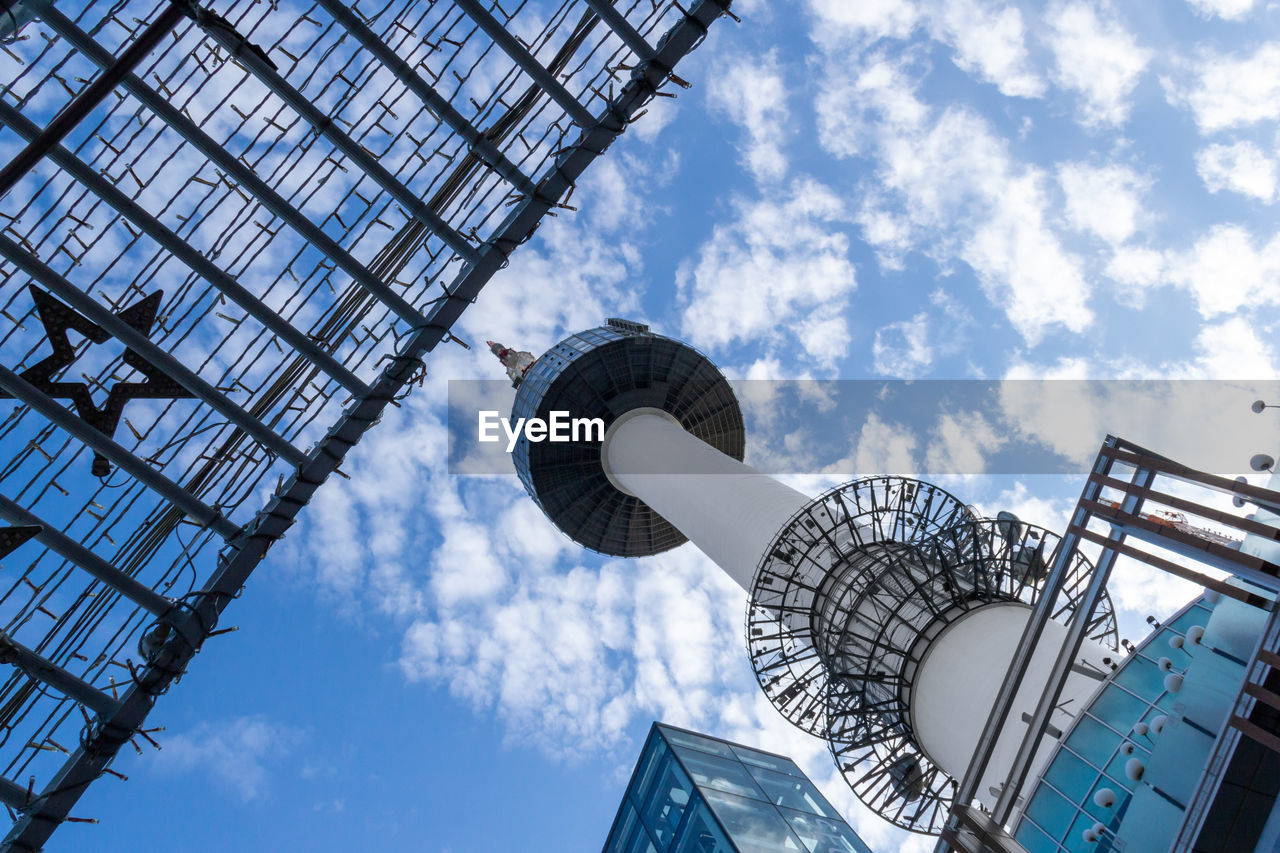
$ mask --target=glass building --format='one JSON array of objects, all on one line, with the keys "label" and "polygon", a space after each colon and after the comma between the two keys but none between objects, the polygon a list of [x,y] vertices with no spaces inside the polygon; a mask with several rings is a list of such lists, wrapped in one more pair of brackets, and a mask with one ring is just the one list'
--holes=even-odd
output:
[{"label": "glass building", "polygon": [[800,853],[872,853],[791,759],[655,722],[627,789],[604,848],[604,853]]}]

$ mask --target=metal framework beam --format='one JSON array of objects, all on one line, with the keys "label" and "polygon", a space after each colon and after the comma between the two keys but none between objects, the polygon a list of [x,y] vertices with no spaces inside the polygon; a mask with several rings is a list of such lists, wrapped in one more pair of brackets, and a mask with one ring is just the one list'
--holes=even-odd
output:
[{"label": "metal framework beam", "polygon": [[159,616],[169,611],[173,605],[172,600],[156,592],[127,573],[105,561],[89,549],[62,533],[54,526],[31,513],[6,497],[0,495],[0,516],[15,524],[41,527],[35,538],[53,551],[154,615]]},{"label": "metal framework beam", "polygon": [[[284,534],[320,486],[405,385],[416,377],[422,358],[447,337],[450,328],[497,270],[506,265],[508,255],[529,237],[557,201],[567,194],[585,170],[625,129],[625,121],[639,112],[668,77],[662,67],[672,68],[704,38],[709,26],[729,8],[729,0],[697,0],[666,36],[653,62],[640,65],[612,104],[608,114],[622,120],[595,123],[559,155],[537,195],[521,198],[490,240],[481,247],[477,263],[461,272],[446,298],[435,305],[424,325],[415,331],[385,369],[369,394],[358,400],[320,443],[310,462],[292,476],[233,544],[233,551],[222,560],[193,611],[183,611],[174,625],[177,636],[201,639],[213,630],[217,617],[239,591],[275,540]],[[103,739],[82,744],[16,822],[0,847],[0,853],[38,850],[118,750],[121,742]],[[200,646],[198,641],[191,649],[179,643],[146,668],[123,696],[115,712],[103,722],[103,730],[132,732],[142,725],[152,705],[151,693],[167,685]]]},{"label": "metal framework beam", "polygon": [[4,777],[0,777],[0,802],[13,809],[18,810],[25,808],[30,799],[29,790]]},{"label": "metal framework beam", "polygon": [[[176,132],[258,199],[261,204],[331,259],[361,287],[414,327],[426,325],[426,318],[409,303],[271,188],[248,167],[205,133],[191,120],[134,75],[128,73],[122,80],[123,87]],[[25,0],[38,11],[44,23],[94,63],[106,68],[112,61],[111,54],[54,7],[50,0]]]},{"label": "metal framework beam", "polygon": [[261,52],[252,46],[225,19],[201,7],[194,7],[192,18],[211,40],[230,53],[268,88],[306,121],[313,129],[331,142],[382,189],[398,202],[405,210],[444,242],[456,254],[469,263],[475,263],[477,250],[377,161],[378,160],[339,128],[332,117],[324,114],[305,96],[285,80]]},{"label": "metal framework beam", "polygon": [[597,125],[597,120],[531,53],[476,0],[453,0],[481,29],[485,34],[564,110],[574,123],[585,129]]},{"label": "metal framework beam", "polygon": [[613,4],[612,0],[583,0],[619,38],[642,61],[650,61],[656,56],[654,49],[617,9]]},{"label": "metal framework beam", "polygon": [[533,195],[537,191],[534,182],[503,154],[496,145],[464,117],[405,61],[401,58],[341,0],[316,0],[317,4],[353,35],[359,43],[384,65],[437,116],[467,141],[476,155],[498,174],[526,195]]},{"label": "metal framework beam", "polygon": [[122,342],[130,349],[163,371],[172,379],[222,414],[269,450],[275,453],[296,467],[305,463],[309,457],[186,367],[166,351],[74,286],[70,282],[11,240],[0,234],[0,255],[37,281],[54,295]]},{"label": "metal framework beam", "polygon": [[11,638],[0,630],[0,663],[10,664],[20,669],[32,677],[48,685],[101,716],[109,716],[116,708],[119,701]]},{"label": "metal framework beam", "polygon": [[205,504],[186,490],[140,460],[135,455],[55,401],[7,367],[0,365],[0,388],[25,404],[90,448],[102,455],[131,476],[163,497],[193,519],[226,539],[232,539],[241,529],[215,509]]},{"label": "metal framework beam", "polygon": [[[225,272],[62,145],[55,145],[46,154],[51,160],[190,269],[199,275],[264,326],[354,394],[367,394],[370,387],[309,337],[272,310]],[[0,99],[0,122],[28,140],[34,139],[39,128],[17,109]]]},{"label": "metal framework beam", "polygon": [[111,65],[106,68],[60,111],[45,129],[0,170],[0,198],[8,193],[45,155],[50,148],[58,144],[114,90],[121,80],[137,66],[178,23],[184,15],[179,3],[173,1],[139,35]]}]

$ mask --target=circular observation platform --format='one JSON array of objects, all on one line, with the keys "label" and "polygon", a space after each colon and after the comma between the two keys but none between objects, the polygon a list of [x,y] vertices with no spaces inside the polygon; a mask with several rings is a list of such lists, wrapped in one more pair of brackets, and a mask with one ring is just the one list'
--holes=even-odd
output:
[{"label": "circular observation platform", "polygon": [[[639,408],[655,408],[670,415],[689,433],[740,462],[744,457],[745,435],[740,407],[727,380],[707,358],[684,343],[650,332],[648,326],[611,318],[605,326],[575,334],[556,344],[532,365],[518,389],[511,418],[549,418],[552,411],[564,411],[574,418],[601,418],[607,430],[618,417]],[[686,542],[686,537],[642,501],[615,488],[603,470],[600,441],[531,442],[522,433],[512,454],[516,469],[527,491],[562,532],[584,547],[610,556],[645,556],[664,552]]]}]

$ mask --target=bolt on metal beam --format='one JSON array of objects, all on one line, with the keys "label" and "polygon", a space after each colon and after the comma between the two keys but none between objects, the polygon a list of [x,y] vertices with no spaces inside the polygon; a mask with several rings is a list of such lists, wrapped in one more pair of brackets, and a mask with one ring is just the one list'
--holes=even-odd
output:
[{"label": "bolt on metal beam", "polygon": [[108,96],[125,75],[129,73],[156,47],[163,37],[172,31],[185,14],[178,3],[174,2],[163,10],[139,35],[110,66],[106,68],[62,109],[42,132],[0,170],[0,198],[4,195],[43,158],[48,150],[63,139]]},{"label": "bolt on metal beam", "polygon": [[224,395],[142,334],[78,289],[73,284],[33,256],[16,243],[0,234],[0,255],[37,281],[54,295],[122,342],[130,349],[165,372],[168,376],[223,415],[263,445],[296,467],[307,462],[307,455]]},{"label": "bolt on metal beam", "polygon": [[[414,327],[424,326],[427,322],[422,314],[328,235],[272,189],[247,166],[211,138],[192,121],[134,75],[128,74],[122,80],[123,87],[176,132],[258,199],[260,203],[330,258],[361,287]],[[43,22],[94,63],[103,66],[110,64],[112,56],[90,36],[57,10],[49,0],[25,0],[38,11]]]},{"label": "bolt on metal beam", "polygon": [[6,663],[17,667],[32,677],[48,685],[101,716],[108,716],[118,705],[119,701],[9,637],[6,632],[0,631],[0,663]]},{"label": "bolt on metal beam", "polygon": [[258,51],[245,48],[246,40],[236,32],[228,21],[197,6],[192,19],[215,43],[235,56],[237,62],[247,69],[318,132],[330,141],[359,168],[402,206],[406,212],[424,225],[458,255],[469,263],[474,263],[477,257],[476,249],[385,168],[366,150],[338,127],[332,116],[328,116],[315,107],[311,100],[286,81]]},{"label": "bolt on metal beam", "polygon": [[486,34],[513,61],[566,112],[571,120],[584,129],[594,126],[598,121],[531,53],[476,0],[453,0]]},{"label": "bolt on metal beam", "polygon": [[[318,346],[316,342],[261,302],[227,273],[215,265],[190,245],[62,145],[54,145],[46,156],[136,226],[146,235],[229,298],[268,329],[357,396],[367,394],[370,388],[336,359]],[[29,140],[38,132],[37,126],[15,108],[0,99],[0,122]]]},{"label": "bolt on metal beam", "polygon": [[0,365],[0,387],[62,429],[109,460],[131,476],[172,503],[189,516],[227,540],[239,534],[239,526],[139,459],[123,447],[62,406],[7,367]]},{"label": "bolt on metal beam", "polygon": [[402,59],[348,7],[340,0],[316,0],[336,21],[347,29],[365,49],[371,53],[385,66],[438,117],[468,142],[474,152],[502,177],[526,195],[532,195],[536,190],[535,184],[488,139],[411,67]]},{"label": "bolt on metal beam", "polygon": [[655,51],[638,31],[630,24],[622,13],[617,10],[610,0],[583,0],[619,38],[625,45],[643,61],[651,61],[656,55]]},{"label": "bolt on metal beam", "polygon": [[172,608],[173,602],[145,585],[129,574],[105,561],[86,547],[60,532],[54,525],[37,517],[8,498],[0,495],[0,516],[12,523],[20,525],[34,525],[42,528],[35,538],[53,551],[154,615],[161,616]]}]

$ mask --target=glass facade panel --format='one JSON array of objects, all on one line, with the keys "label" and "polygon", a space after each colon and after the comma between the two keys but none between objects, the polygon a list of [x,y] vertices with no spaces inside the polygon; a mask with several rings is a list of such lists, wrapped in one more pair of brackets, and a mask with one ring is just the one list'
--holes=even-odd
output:
[{"label": "glass facade panel", "polygon": [[839,817],[807,779],[788,775],[757,767],[750,767],[751,773],[772,802],[777,805],[830,818]]},{"label": "glass facade panel", "polygon": [[714,790],[706,790],[704,794],[714,813],[740,853],[802,853],[805,849],[780,813],[774,808],[761,808],[759,802]]},{"label": "glass facade panel", "polygon": [[869,849],[791,761],[720,740],[655,724],[634,772],[603,853],[870,853]]},{"label": "glass facade panel", "polygon": [[1040,827],[1062,834],[1078,812],[1077,806],[1043,784],[1037,789],[1028,806],[1027,815]]},{"label": "glass facade panel", "polygon": [[650,786],[643,790],[642,820],[651,833],[658,848],[663,851],[668,849],[693,792],[692,784],[669,751],[664,749],[665,754],[657,766]]},{"label": "glass facade panel", "polygon": [[630,799],[624,801],[609,841],[605,847],[605,853],[656,853],[656,849],[652,843]]},{"label": "glass facade panel", "polygon": [[663,736],[670,745],[677,746],[683,746],[732,759],[736,757],[727,743],[699,735],[665,727],[660,727]]},{"label": "glass facade panel", "polygon": [[703,800],[699,796],[691,807],[673,849],[674,853],[735,853],[735,849],[726,837]]},{"label": "glass facade panel", "polygon": [[843,822],[780,807],[779,811],[784,817],[809,853],[872,853],[871,849]]},{"label": "glass facade panel", "polygon": [[732,749],[737,758],[746,764],[762,767],[793,776],[803,776],[803,774],[793,762],[787,759],[744,747],[734,745]]},{"label": "glass facade panel", "polygon": [[1055,841],[1051,840],[1045,833],[1032,823],[1024,820],[1015,833],[1015,840],[1025,848],[1028,853],[1057,853],[1059,848]]},{"label": "glass facade panel", "polygon": [[759,800],[768,799],[753,779],[751,774],[741,763],[683,747],[674,744],[672,748],[679,757],[682,764],[699,788],[711,788]]}]

